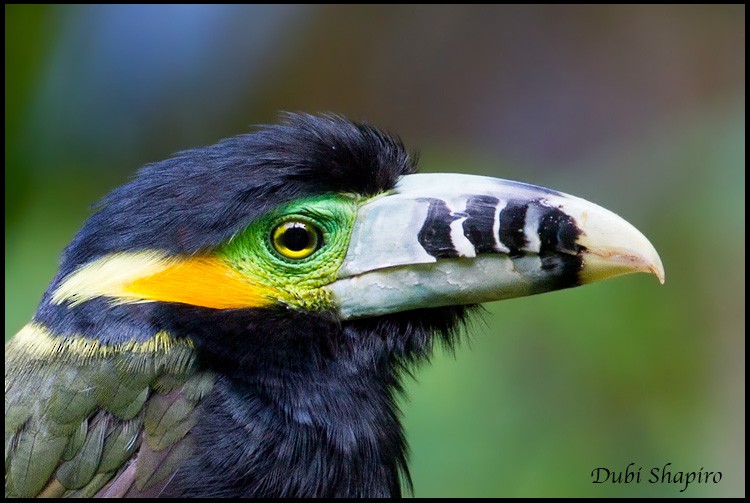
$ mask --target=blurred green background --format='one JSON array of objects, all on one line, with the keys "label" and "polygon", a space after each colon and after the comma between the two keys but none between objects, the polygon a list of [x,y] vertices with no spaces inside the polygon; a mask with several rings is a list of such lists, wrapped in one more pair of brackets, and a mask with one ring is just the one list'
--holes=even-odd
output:
[{"label": "blurred green background", "polygon": [[[745,492],[745,169],[745,6],[472,6],[356,6],[6,6],[5,339],[25,324],[56,270],[58,256],[100,197],[126,180],[144,163],[160,160],[177,151],[248,131],[253,124],[276,121],[278,110],[342,113],[400,134],[410,148],[420,149],[422,171],[452,171],[510,178],[555,188],[594,201],[624,216],[649,237],[661,254],[668,275],[665,287],[646,275],[630,276],[574,290],[490,304],[455,355],[439,351],[408,385],[409,400],[403,402],[416,496],[744,496]],[[649,484],[648,470],[671,462],[673,471],[722,471],[719,484]],[[622,471],[631,462],[644,467],[642,484],[592,484],[591,471],[599,466]]]}]

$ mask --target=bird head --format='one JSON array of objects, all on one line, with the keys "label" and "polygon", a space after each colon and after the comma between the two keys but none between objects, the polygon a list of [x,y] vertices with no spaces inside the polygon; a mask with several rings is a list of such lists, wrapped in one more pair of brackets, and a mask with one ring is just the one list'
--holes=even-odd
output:
[{"label": "bird head", "polygon": [[[134,180],[107,195],[64,253],[59,274],[51,284],[38,315],[45,322],[65,321],[64,331],[93,336],[105,343],[144,338],[178,320],[188,320],[187,332],[174,334],[189,337],[201,332],[199,320],[239,320],[226,330],[246,333],[251,327],[241,325],[261,316],[312,321],[335,327],[381,320],[388,326],[397,321],[446,334],[463,316],[467,305],[567,288],[631,272],[653,272],[663,282],[663,267],[655,249],[637,229],[615,214],[595,204],[553,190],[512,181],[459,174],[415,174],[415,162],[397,138],[336,116],[289,115],[283,125],[267,126],[254,133],[230,138],[210,147],[183,152],[166,161],[144,167]],[[223,343],[212,335],[211,344]],[[269,324],[270,331],[286,339]]]},{"label": "bird head", "polygon": [[[286,121],[206,147],[182,152],[167,160],[144,167],[134,178],[105,197],[62,255],[61,268],[46,292],[32,323],[17,336],[17,346],[56,359],[74,351],[86,361],[124,351],[131,355],[125,371],[136,374],[146,366],[156,380],[162,367],[175,369],[159,359],[142,360],[142,352],[158,353],[176,343],[190,348],[200,370],[218,376],[218,388],[201,408],[195,431],[201,454],[189,465],[203,483],[181,494],[359,494],[399,494],[398,473],[405,474],[405,444],[393,395],[405,368],[429,355],[436,340],[452,346],[467,315],[480,303],[572,287],[632,272],[654,273],[663,283],[664,269],[654,247],[638,230],[614,213],[577,197],[519,182],[459,174],[415,174],[416,162],[396,137],[340,117],[289,114]],[[237,455],[231,469],[224,458],[212,459],[214,444]],[[244,455],[277,451],[264,465],[255,454],[242,463]],[[309,467],[283,457],[287,451],[309,461]],[[284,487],[260,484],[258,480],[283,480]]]}]

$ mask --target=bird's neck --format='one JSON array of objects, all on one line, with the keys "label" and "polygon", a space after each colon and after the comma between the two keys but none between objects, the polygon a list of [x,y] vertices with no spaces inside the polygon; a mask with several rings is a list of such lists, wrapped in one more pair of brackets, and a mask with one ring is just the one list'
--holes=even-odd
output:
[{"label": "bird's neck", "polygon": [[[333,365],[318,375],[293,374],[257,379],[222,377],[204,403],[200,421],[193,430],[197,441],[196,457],[181,478],[184,492],[193,495],[308,497],[387,497],[400,495],[399,476],[406,471],[405,457],[406,445],[388,378],[371,369],[353,369],[340,365]],[[190,481],[199,481],[198,488]]]},{"label": "bird's neck", "polygon": [[191,330],[201,366],[214,370],[219,376],[211,395],[204,399],[199,421],[192,431],[197,442],[196,456],[178,476],[178,485],[184,494],[223,496],[337,497],[400,496],[400,477],[406,477],[406,445],[394,396],[398,388],[397,375],[385,345],[376,337],[346,333],[338,322],[290,313],[245,313],[202,315],[205,324],[195,325],[196,313],[185,312],[185,325],[176,317],[173,331]]},{"label": "bird's neck", "polygon": [[436,339],[451,348],[466,308],[434,309],[342,323],[331,313],[304,313],[291,310],[220,310],[161,303],[110,305],[103,299],[95,299],[69,309],[52,304],[46,296],[34,320],[62,338],[74,335],[105,345],[124,343],[148,344],[156,334],[164,332],[176,340],[190,341],[198,368],[217,374],[215,388],[202,400],[198,422],[189,433],[196,445],[193,456],[185,462],[168,486],[171,495],[238,496],[399,496],[401,480],[409,481],[406,465],[406,444],[395,400],[399,387],[398,374],[428,355]]}]

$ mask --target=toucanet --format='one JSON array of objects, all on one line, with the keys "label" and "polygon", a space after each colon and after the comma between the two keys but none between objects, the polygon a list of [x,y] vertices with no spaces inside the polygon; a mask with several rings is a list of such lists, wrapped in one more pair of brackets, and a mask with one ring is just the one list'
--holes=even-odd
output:
[{"label": "toucanet", "polygon": [[64,251],[58,272],[48,287],[32,320],[6,345],[5,448],[6,496],[205,497],[276,496],[398,496],[409,482],[405,438],[396,401],[402,378],[439,343],[454,344],[462,324],[479,303],[568,288],[632,272],[651,272],[664,282],[662,262],[651,243],[628,222],[596,204],[553,190],[517,182],[463,174],[415,174],[417,164],[398,138],[339,116],[287,114],[284,121],[143,167],[133,180],[107,194]]}]

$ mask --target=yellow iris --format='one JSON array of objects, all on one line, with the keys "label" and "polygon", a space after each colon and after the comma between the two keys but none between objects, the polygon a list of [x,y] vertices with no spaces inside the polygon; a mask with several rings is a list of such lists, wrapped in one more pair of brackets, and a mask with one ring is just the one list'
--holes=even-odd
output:
[{"label": "yellow iris", "polygon": [[320,238],[318,230],[310,224],[301,221],[293,220],[278,225],[272,232],[271,241],[275,250],[284,257],[297,260],[306,258],[313,254],[319,247]]}]

